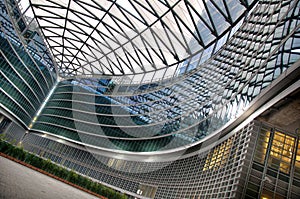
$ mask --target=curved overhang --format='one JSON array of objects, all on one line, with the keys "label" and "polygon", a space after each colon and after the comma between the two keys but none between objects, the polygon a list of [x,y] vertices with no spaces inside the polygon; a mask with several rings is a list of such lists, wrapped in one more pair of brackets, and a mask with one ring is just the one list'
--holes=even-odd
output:
[{"label": "curved overhang", "polygon": [[[237,106],[233,105],[227,109],[226,103],[237,103],[238,97],[248,85],[254,81],[260,70],[277,51],[291,35],[295,33],[296,28],[288,35],[284,35],[280,44],[275,43],[266,60],[264,53],[251,52],[250,57],[256,62],[256,55],[259,55],[257,60],[261,63],[254,72],[244,78],[243,73],[247,73],[247,67],[252,66],[248,60],[247,56],[241,57],[244,52],[236,49],[246,48],[246,44],[238,46],[240,35],[245,42],[253,42],[253,47],[248,47],[250,51],[254,49],[257,41],[251,41],[246,38],[250,31],[241,32],[233,38],[236,29],[240,28],[245,17],[257,1],[206,1],[197,1],[200,5],[181,0],[170,2],[165,1],[141,2],[136,0],[120,1],[108,1],[101,6],[97,1],[86,2],[79,0],[70,0],[65,2],[53,0],[49,1],[31,0],[28,8],[23,11],[24,15],[28,17],[27,12],[31,11],[34,17],[31,21],[36,21],[43,34],[56,63],[61,82],[79,78],[109,77],[115,82],[122,86],[144,86],[157,81],[156,76],[160,74],[158,78],[160,85],[142,90],[140,94],[146,94],[156,89],[171,87],[177,83],[179,77],[181,84],[187,84],[192,76],[196,75],[204,81],[190,83],[186,91],[196,87],[203,83],[208,83],[193,94],[209,91],[204,102],[198,102],[207,112],[206,118],[196,117],[194,122],[191,126],[196,127],[200,122],[205,121],[213,114],[217,114],[219,110],[223,111],[235,111],[229,118],[225,118],[222,125],[196,138],[196,131],[189,133],[190,125],[174,132],[157,136],[162,137],[187,134],[193,141],[189,144],[185,144],[165,150],[149,152],[133,152],[107,148],[74,140],[32,127],[31,131],[48,134],[51,139],[58,138],[107,156],[113,156],[120,159],[146,161],[165,161],[188,156],[192,154],[201,152],[231,135],[243,127],[243,121],[249,121],[258,116],[260,112],[271,106],[299,85],[299,81],[294,84],[295,74],[299,75],[298,65],[289,68],[280,75],[278,79],[270,79],[265,78],[267,87],[257,96],[246,89],[247,105],[241,104],[242,108],[238,111]],[[185,115],[175,116],[167,121],[186,118],[194,107],[182,100],[179,105],[190,105]],[[121,94],[117,91],[113,93],[107,93],[103,95],[112,98]],[[260,37],[264,32],[264,27],[260,27],[259,31],[253,35]],[[234,52],[239,57],[226,57],[229,50]],[[212,103],[219,100],[219,95],[223,101],[212,109]],[[156,137],[145,137],[130,139],[137,140],[156,139]],[[267,37],[274,34],[275,28],[273,24]],[[229,93],[235,91],[229,98],[223,95],[225,91]],[[262,46],[267,43],[267,38],[257,45]],[[226,75],[227,80],[223,79],[221,83],[216,81],[221,80],[221,75]],[[94,14],[91,10],[99,11],[101,17]],[[129,139],[115,136],[116,140]],[[241,61],[244,57],[249,65]],[[283,92],[281,90],[294,83]],[[215,73],[220,76],[214,80]],[[169,109],[178,105],[173,103]],[[221,22],[229,26],[220,26]],[[136,97],[138,93],[130,93]],[[205,102],[210,106],[207,110]],[[137,24],[142,24],[140,30]],[[225,61],[227,66],[222,68]],[[184,53],[179,56],[178,51]],[[235,84],[236,80],[241,84]],[[260,80],[254,83],[260,84]],[[213,92],[209,92],[212,86]],[[188,97],[191,103],[192,98]],[[149,64],[149,68],[144,67]]]},{"label": "curved overhang", "polygon": [[90,145],[79,142],[60,136],[46,132],[44,132],[33,130],[38,135],[43,136],[56,141],[63,139],[65,144],[78,148],[90,151],[90,152],[108,157],[130,161],[149,162],[167,162],[189,157],[198,154],[205,152],[227,139],[239,131],[252,121],[281,100],[285,98],[290,94],[296,91],[300,88],[300,81],[298,78],[300,74],[300,61],[299,61],[289,68],[281,75],[248,106],[243,113],[230,121],[221,128],[198,141],[191,144],[179,147],[175,149],[151,152],[134,152],[119,150],[114,150]]}]

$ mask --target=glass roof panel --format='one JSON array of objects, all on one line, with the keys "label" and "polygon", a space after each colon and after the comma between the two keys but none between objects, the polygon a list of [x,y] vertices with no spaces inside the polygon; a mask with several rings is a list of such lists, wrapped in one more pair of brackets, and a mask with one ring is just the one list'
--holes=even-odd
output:
[{"label": "glass roof panel", "polygon": [[[153,81],[156,70],[175,68],[180,64],[206,49],[219,39],[224,32],[228,31],[238,22],[234,21],[246,13],[246,8],[237,0],[224,1],[202,0],[167,0],[163,1],[151,0],[146,1],[128,0],[95,0],[91,1],[77,0],[29,0],[34,16],[58,65],[61,69],[60,77],[76,76],[81,73],[87,75],[99,74],[108,75],[135,75],[147,73],[147,78],[150,74]],[[173,71],[173,76],[177,70],[169,69],[168,76]],[[27,0],[22,1],[23,7],[29,4]]]}]

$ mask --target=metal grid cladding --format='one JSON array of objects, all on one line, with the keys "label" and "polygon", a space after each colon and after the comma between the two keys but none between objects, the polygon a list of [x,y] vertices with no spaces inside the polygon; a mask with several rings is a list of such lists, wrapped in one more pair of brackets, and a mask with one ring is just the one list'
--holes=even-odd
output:
[{"label": "metal grid cladding", "polygon": [[[299,59],[299,19],[298,1],[259,1],[258,3],[242,1],[229,8],[229,4],[236,1],[205,2],[199,1],[204,6],[197,20],[198,25],[196,31],[204,30],[199,24],[209,21],[201,19],[207,15],[213,17],[212,21],[217,21],[218,17],[217,13],[221,12],[216,5],[226,5],[229,14],[231,9],[237,9],[235,19],[229,28],[223,30],[207,45],[201,47],[202,51],[195,50],[195,56],[183,59],[178,69],[180,76],[155,82],[134,84],[131,80],[127,83],[126,72],[120,78],[106,76],[100,79],[92,77],[98,73],[71,74],[75,77],[58,78],[58,85],[53,86],[56,79],[50,75],[54,68],[48,53],[44,53],[40,60],[46,61],[47,67],[39,65],[34,58],[30,53],[35,51],[31,48],[40,34],[36,30],[37,26],[43,31],[57,29],[56,37],[44,35],[51,51],[55,49],[49,39],[57,39],[61,49],[61,57],[68,54],[65,42],[69,41],[67,24],[80,24],[79,18],[83,12],[89,12],[82,7],[97,4],[93,0],[90,4],[80,1],[67,1],[67,8],[52,1],[30,2],[24,11],[18,4],[4,1],[3,6],[7,13],[3,19],[12,29],[6,28],[2,23],[3,35],[7,42],[20,44],[20,49],[24,50],[30,59],[21,60],[17,55],[14,59],[16,63],[6,67],[16,69],[2,76],[3,81],[16,71],[28,69],[29,65],[36,66],[36,74],[31,74],[29,79],[37,84],[37,89],[31,87],[32,91],[22,90],[18,87],[19,91],[7,95],[10,86],[0,88],[5,89],[3,100],[9,98],[13,101],[2,106],[12,108],[11,112],[23,114],[16,117],[22,121],[26,119],[25,124],[35,131],[48,133],[85,144],[112,149],[118,149],[130,151],[152,151],[172,149],[194,143],[219,129],[228,122],[234,120],[248,109],[250,104],[261,91],[269,85]],[[108,12],[102,13],[100,4],[98,8],[103,15],[98,25],[93,26],[92,32],[86,36],[86,42],[95,39],[93,33],[103,37],[107,29],[111,31],[111,36],[116,35],[108,28],[103,28],[103,33],[96,28],[101,26],[121,23],[118,19],[130,15],[134,21],[139,19],[141,10],[146,9],[143,16],[148,19],[151,14],[150,9],[158,9],[169,4],[161,1],[139,3],[138,1],[125,1],[134,8],[135,12],[130,13],[118,1],[102,3],[110,8]],[[150,29],[151,35],[156,35],[152,29],[160,24],[166,29],[172,22],[170,15],[179,20],[175,10],[182,4],[188,11],[192,8],[187,1],[177,1],[170,4],[170,9],[165,10],[148,26],[141,26],[143,30],[130,39],[131,43],[124,41],[119,49],[125,49],[126,44],[131,46],[134,50],[133,41]],[[201,46],[194,37],[197,31],[192,32],[189,39],[191,49]],[[41,20],[53,18],[54,27],[42,27]],[[26,96],[33,92],[38,96],[42,94],[42,100],[35,100]],[[85,53],[89,51],[80,48],[76,48],[73,61],[78,58],[76,53]],[[62,15],[58,20],[56,15],[49,15],[52,8]],[[173,26],[174,31],[182,28],[183,21]],[[56,89],[50,98],[46,97],[51,88]],[[211,6],[218,10],[212,14],[208,14]],[[17,74],[20,82],[26,82],[21,74]],[[112,16],[113,10],[121,11],[118,15]],[[15,80],[8,83],[16,89]],[[242,16],[252,8],[246,19]],[[83,33],[78,26],[78,31],[75,35]],[[4,52],[9,51],[10,47],[5,47]],[[56,59],[59,69],[61,63]],[[27,60],[34,62],[26,65]],[[179,13],[183,13],[185,9],[180,9]],[[108,19],[114,21],[108,24]],[[59,25],[58,21],[66,23]],[[9,56],[5,54],[6,62]],[[78,8],[84,9],[79,13]],[[69,17],[74,16],[78,21]],[[32,19],[28,12],[32,12]],[[151,51],[151,55],[158,55]],[[127,18],[128,23],[133,22]],[[40,104],[39,110],[35,108]],[[17,46],[13,51],[18,51]],[[35,113],[38,117],[33,118]],[[129,53],[124,53],[129,57]],[[59,41],[62,36],[63,40]]]},{"label": "metal grid cladding", "polygon": [[[144,184],[157,189],[154,198],[256,198],[264,197],[269,198],[291,198],[296,199],[300,197],[300,152],[300,144],[299,137],[294,137],[297,135],[282,131],[257,121],[253,121],[238,132],[222,141],[218,140],[214,146],[196,155],[172,162],[149,162],[129,161],[117,159],[113,157],[106,157],[88,152],[83,147],[82,149],[61,143],[33,134],[28,135],[24,143],[24,148],[67,167],[98,180],[103,183],[107,183],[115,188],[120,188],[122,192],[128,191],[132,194],[139,193],[139,188]],[[291,155],[289,149],[294,149],[293,155]]]},{"label": "metal grid cladding", "polygon": [[149,84],[121,84],[113,79],[95,79],[91,78],[69,79],[60,82],[33,128],[36,131],[49,133],[94,146],[131,151],[153,151],[171,149],[196,142],[219,129],[227,123],[236,119],[249,108],[249,104],[269,85],[282,74],[299,59],[299,1],[260,1],[245,21],[227,43],[223,45],[219,52],[200,66],[183,77],[172,81],[167,80]]},{"label": "metal grid cladding", "polygon": [[17,4],[12,1],[8,2],[0,1],[0,6],[2,11],[0,15],[0,44],[1,42],[0,51],[0,108],[5,110],[7,112],[21,124],[27,128],[30,124],[50,90],[52,89],[57,80],[56,77],[55,67],[45,45],[45,44],[33,24],[27,21],[22,14]]},{"label": "metal grid cladding", "polygon": [[[0,70],[1,80],[0,106],[24,123],[25,129],[17,128],[14,123],[7,128],[9,139],[21,140],[25,149],[95,179],[116,189],[139,198],[138,194],[145,198],[254,198],[267,196],[284,198],[299,198],[300,177],[299,138],[256,121],[250,122],[241,129],[235,128],[246,116],[249,120],[269,105],[282,98],[284,92],[297,86],[299,70],[300,46],[299,0],[221,1],[188,1],[184,0],[172,1],[129,0],[125,1],[67,1],[31,1],[22,9],[12,1],[1,1],[1,22]],[[48,48],[57,66],[57,79],[54,67]],[[42,43],[41,35],[46,38],[47,46]],[[271,179],[275,184],[266,181],[264,177]],[[161,79],[173,74],[177,77]],[[42,34],[38,33],[35,28],[41,29]],[[230,123],[230,128],[223,130]]]},{"label": "metal grid cladding", "polygon": [[[106,157],[96,154],[92,154],[89,152],[48,139],[32,134],[26,137],[24,144],[25,149],[41,155],[46,158],[105,183],[107,183],[115,188],[121,188],[121,192],[128,191],[132,194],[137,193],[142,183],[157,189],[156,193],[154,198],[208,198],[241,198],[242,181],[243,173],[248,171],[247,165],[249,154],[253,150],[248,147],[250,140],[252,140],[253,123],[250,123],[239,132],[222,142],[218,142],[215,146],[196,155],[172,162],[144,162],[120,160],[112,157]],[[147,198],[151,198],[145,195],[141,195]]]},{"label": "metal grid cladding", "polygon": [[59,73],[62,77],[88,75],[142,75],[133,79],[140,80],[146,72],[153,79],[165,78],[174,76],[182,63],[203,52],[221,38],[226,41],[233,34],[228,35],[236,24],[240,22],[257,1],[249,0],[231,0],[227,1],[217,0],[194,0],[190,1],[178,0],[160,0],[156,1],[152,0],[143,1],[135,0],[109,0],[105,1],[95,0],[90,1],[74,0],[63,1],[53,0],[30,0],[30,5],[35,18],[59,67]]}]

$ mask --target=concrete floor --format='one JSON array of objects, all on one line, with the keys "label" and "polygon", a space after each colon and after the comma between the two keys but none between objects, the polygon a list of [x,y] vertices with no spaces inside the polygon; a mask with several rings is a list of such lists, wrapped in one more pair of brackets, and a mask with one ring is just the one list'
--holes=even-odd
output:
[{"label": "concrete floor", "polygon": [[91,195],[66,184],[49,177],[38,172],[30,169],[24,166],[7,159],[0,156],[0,199],[96,199],[97,197]]}]

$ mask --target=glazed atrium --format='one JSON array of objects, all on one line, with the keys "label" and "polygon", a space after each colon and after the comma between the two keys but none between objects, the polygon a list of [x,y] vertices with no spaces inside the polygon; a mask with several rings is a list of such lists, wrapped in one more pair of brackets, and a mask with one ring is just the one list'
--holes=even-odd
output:
[{"label": "glazed atrium", "polygon": [[81,0],[1,0],[0,61],[0,132],[6,135],[9,141],[23,145],[24,149],[95,180],[133,198],[177,199],[190,198],[300,198],[300,50],[300,0]]}]

